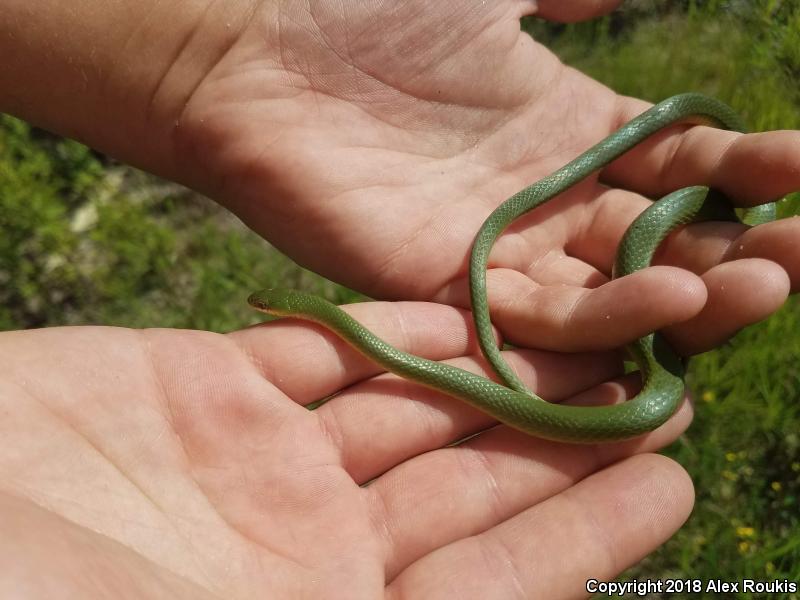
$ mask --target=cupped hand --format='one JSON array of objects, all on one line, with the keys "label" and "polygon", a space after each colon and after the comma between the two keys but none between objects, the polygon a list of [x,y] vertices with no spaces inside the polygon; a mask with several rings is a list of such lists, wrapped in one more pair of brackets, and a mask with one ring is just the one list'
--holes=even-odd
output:
[{"label": "cupped hand", "polygon": [[[519,29],[519,17],[533,11],[535,3],[521,0],[429,2],[413,0],[401,2],[260,3],[230,48],[196,86],[182,112],[176,132],[182,170],[203,179],[196,184],[222,200],[256,230],[303,265],[375,297],[432,300],[467,307],[466,260],[475,233],[490,211],[508,196],[558,168],[647,107],[646,103],[621,96],[569,67]],[[613,164],[604,172],[531,213],[502,237],[493,251],[488,279],[492,318],[509,340],[520,345],[563,350],[583,350],[615,347],[652,330],[666,328],[677,347],[686,353],[707,350],[743,326],[771,314],[800,283],[800,220],[789,220],[750,229],[738,224],[692,225],[670,239],[656,261],[661,265],[611,283],[608,276],[617,244],[628,224],[648,204],[647,198],[700,182],[722,189],[744,206],[767,201],[800,187],[799,133],[791,132],[745,135],[701,127],[674,127]],[[586,18],[615,2],[541,2],[540,15],[556,19]]]},{"label": "cupped hand", "polygon": [[[691,418],[688,404],[664,427],[637,441],[596,447],[563,445],[529,438],[500,425],[453,447],[448,444],[489,428],[493,422],[466,405],[385,374],[330,334],[304,322],[280,321],[225,335],[194,331],[75,327],[0,334],[0,413],[0,597],[227,598],[565,598],[585,595],[585,579],[608,580],[663,542],[685,520],[692,503],[692,485],[678,465],[648,452],[674,440]],[[478,370],[464,312],[441,305],[373,303],[348,307],[355,317],[404,350]],[[508,353],[535,390],[547,398],[585,403],[619,401],[631,388],[614,354],[588,353],[567,356],[538,351]],[[311,412],[304,405],[335,394],[326,404]]]}]

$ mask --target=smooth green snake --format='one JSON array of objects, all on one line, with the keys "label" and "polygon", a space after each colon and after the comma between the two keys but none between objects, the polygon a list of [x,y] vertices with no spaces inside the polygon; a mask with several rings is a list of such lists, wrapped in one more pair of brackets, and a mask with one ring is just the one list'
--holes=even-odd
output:
[{"label": "smooth green snake", "polygon": [[[504,385],[453,366],[408,354],[379,339],[338,307],[317,296],[293,290],[270,289],[252,293],[247,302],[264,313],[305,319],[324,325],[388,371],[472,404],[501,422],[532,435],[553,440],[586,443],[622,440],[648,432],[660,426],[677,410],[684,393],[684,363],[658,333],[652,333],[626,346],[641,372],[643,389],[633,398],[620,404],[591,407],[581,407],[548,403],[531,392],[505,362],[493,336],[486,291],[486,270],[490,252],[496,239],[512,222],[593,174],[653,134],[677,122],[707,125],[743,132],[741,120],[728,105],[696,93],[676,95],[652,107],[549,176],[523,189],[499,205],[484,222],[473,243],[469,271],[472,310],[481,350]],[[734,209],[718,194],[703,186],[682,188],[651,204],[628,228],[618,248],[612,277],[621,277],[649,266],[656,248],[667,235],[680,226],[696,220],[737,218]],[[742,220],[751,225],[775,219],[774,203],[742,211]]]}]

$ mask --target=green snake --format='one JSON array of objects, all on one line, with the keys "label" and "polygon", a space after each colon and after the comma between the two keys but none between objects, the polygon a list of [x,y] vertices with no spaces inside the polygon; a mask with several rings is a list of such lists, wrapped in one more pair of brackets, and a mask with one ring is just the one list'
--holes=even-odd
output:
[{"label": "green snake", "polygon": [[[700,124],[744,132],[740,119],[731,108],[715,99],[692,93],[673,96],[646,111],[549,176],[520,191],[499,205],[483,223],[472,246],[469,271],[472,310],[481,350],[504,385],[456,367],[425,359],[399,350],[378,338],[338,307],[317,296],[293,290],[270,289],[252,293],[247,302],[256,309],[273,315],[296,317],[321,324],[388,371],[471,404],[501,422],[531,435],[558,441],[586,443],[623,440],[643,434],[660,426],[676,411],[684,395],[684,363],[657,331],[639,339],[625,347],[638,366],[642,377],[642,390],[629,401],[612,405],[585,407],[548,403],[530,391],[505,362],[493,336],[486,291],[486,272],[489,255],[496,239],[512,222],[593,174],[653,134],[675,123]],[[721,195],[697,185],[678,190],[653,203],[637,217],[625,233],[618,249],[612,277],[621,277],[649,266],[656,248],[667,235],[681,225],[700,220],[737,218],[735,211]],[[742,211],[742,221],[755,224],[775,219],[774,203]]]}]

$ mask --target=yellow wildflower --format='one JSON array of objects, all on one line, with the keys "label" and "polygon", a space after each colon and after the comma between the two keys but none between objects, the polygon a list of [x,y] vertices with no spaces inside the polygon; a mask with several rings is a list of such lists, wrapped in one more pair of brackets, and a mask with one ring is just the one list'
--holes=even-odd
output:
[{"label": "yellow wildflower", "polygon": [[740,526],[736,528],[736,533],[738,537],[743,538],[750,538],[754,537],[755,531],[753,527],[744,526]]},{"label": "yellow wildflower", "polygon": [[741,541],[738,545],[739,552],[743,554],[747,552],[748,551],[750,547],[750,543],[746,541]]}]

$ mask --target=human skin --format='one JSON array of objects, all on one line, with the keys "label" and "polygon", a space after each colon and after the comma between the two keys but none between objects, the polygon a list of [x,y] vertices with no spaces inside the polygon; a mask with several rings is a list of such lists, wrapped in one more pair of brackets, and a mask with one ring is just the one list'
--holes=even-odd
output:
[{"label": "human skin", "polygon": [[[350,600],[384,598],[571,598],[584,596],[586,579],[611,579],[667,539],[687,518],[694,499],[690,479],[676,463],[649,452],[673,440],[691,420],[689,403],[664,427],[635,441],[597,446],[569,445],[534,439],[503,426],[488,430],[456,448],[447,444],[490,427],[490,419],[467,405],[384,373],[328,332],[304,323],[283,320],[224,335],[195,331],[157,329],[140,331],[105,327],[56,328],[0,334],[0,534],[0,597],[19,598],[321,598]],[[480,372],[466,311],[428,303],[370,303],[346,307],[355,317],[404,350]],[[550,400],[589,403],[621,401],[633,388],[614,353],[558,354],[523,349],[506,354],[528,384]],[[338,392],[336,397],[313,412],[305,404]]]},{"label": "human skin", "polygon": [[[178,3],[114,1],[105,3],[8,0],[0,18],[0,84],[0,108],[51,129],[78,138],[121,159],[200,189],[236,212],[250,226],[303,265],[377,298],[431,300],[466,307],[466,258],[477,227],[500,201],[566,162],[646,107],[645,103],[621,96],[566,66],[520,30],[518,20],[537,6],[521,0],[426,2],[216,2],[193,0]],[[675,127],[620,160],[593,179],[534,212],[501,238],[493,252],[488,277],[492,319],[511,342],[524,346],[568,350],[613,348],[655,329],[666,329],[676,347],[686,354],[710,349],[742,327],[774,312],[800,280],[797,238],[800,220],[788,220],[750,229],[730,223],[696,225],[671,237],[651,269],[608,283],[615,246],[625,228],[648,202],[640,193],[655,195],[689,184],[710,183],[744,205],[767,201],[800,187],[800,138],[797,132],[744,135],[700,127]],[[542,2],[538,6],[541,16],[564,20],[585,18],[613,8],[614,2]]]}]

